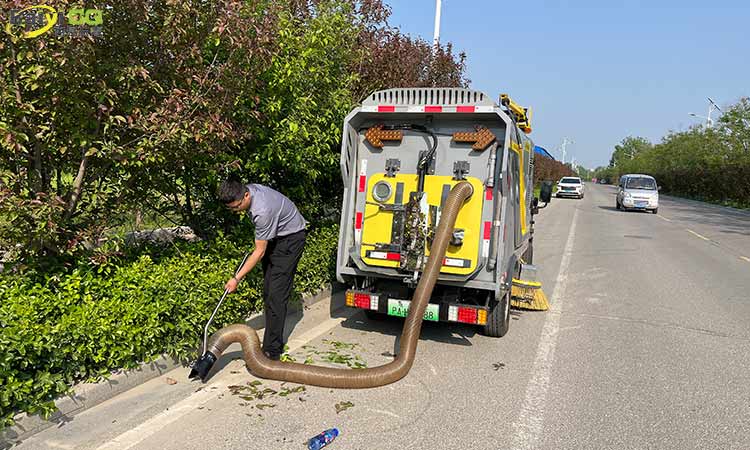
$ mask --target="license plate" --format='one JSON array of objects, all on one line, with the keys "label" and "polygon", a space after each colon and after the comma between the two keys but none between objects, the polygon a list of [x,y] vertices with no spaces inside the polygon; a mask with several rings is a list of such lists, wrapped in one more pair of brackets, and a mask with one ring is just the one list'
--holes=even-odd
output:
[{"label": "license plate", "polygon": [[636,207],[646,207],[648,205],[648,201],[636,201],[635,204]]},{"label": "license plate", "polygon": [[[406,300],[392,299],[388,299],[388,309],[387,314],[392,316],[405,317],[408,315],[410,305],[410,301]],[[428,304],[423,317],[424,320],[433,321],[439,321],[439,305],[433,304]]]}]

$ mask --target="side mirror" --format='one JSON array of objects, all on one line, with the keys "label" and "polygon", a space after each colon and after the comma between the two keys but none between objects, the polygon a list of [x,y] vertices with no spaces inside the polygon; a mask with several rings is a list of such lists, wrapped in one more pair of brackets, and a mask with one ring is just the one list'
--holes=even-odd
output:
[{"label": "side mirror", "polygon": [[540,195],[540,200],[545,203],[550,203],[552,194],[552,182],[550,181],[543,181],[541,186]]}]

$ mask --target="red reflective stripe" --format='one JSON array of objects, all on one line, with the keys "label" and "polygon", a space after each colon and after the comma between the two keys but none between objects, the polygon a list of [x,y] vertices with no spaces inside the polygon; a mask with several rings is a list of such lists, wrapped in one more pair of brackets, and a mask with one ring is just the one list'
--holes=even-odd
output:
[{"label": "red reflective stripe", "polygon": [[488,240],[486,239],[490,239],[491,233],[491,222],[487,221],[488,222],[484,222],[484,230],[483,239]]},{"label": "red reflective stripe", "polygon": [[400,254],[398,253],[390,253],[390,252],[386,254],[386,259],[388,260],[392,260],[399,261],[400,259]]},{"label": "red reflective stripe", "polygon": [[425,112],[442,112],[443,109],[442,106],[425,106],[424,108]]},{"label": "red reflective stripe", "polygon": [[443,258],[442,265],[447,265],[447,258]]},{"label": "red reflective stripe", "polygon": [[493,194],[492,189],[491,187],[487,187],[486,190],[486,200],[492,200],[493,198]]},{"label": "red reflective stripe", "polygon": [[389,105],[379,105],[378,108],[378,112],[395,112],[395,106]]},{"label": "red reflective stripe", "polygon": [[359,230],[360,229],[362,228],[363,217],[363,213],[361,212],[357,212],[356,215],[355,225],[355,229]]},{"label": "red reflective stripe", "polygon": [[361,193],[365,191],[366,180],[366,176],[362,175],[360,175],[359,180],[359,192]]},{"label": "red reflective stripe", "polygon": [[461,113],[474,113],[475,111],[475,106],[457,106],[456,111],[456,112]]}]

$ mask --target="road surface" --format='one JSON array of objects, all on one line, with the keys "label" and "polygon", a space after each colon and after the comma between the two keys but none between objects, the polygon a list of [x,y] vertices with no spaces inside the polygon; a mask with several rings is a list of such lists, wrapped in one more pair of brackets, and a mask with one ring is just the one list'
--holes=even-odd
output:
[{"label": "road surface", "polygon": [[[514,311],[509,335],[500,339],[487,338],[468,326],[425,323],[414,367],[406,378],[388,387],[358,391],[305,388],[262,379],[258,390],[269,389],[262,400],[251,389],[228,388],[255,380],[238,360],[229,362],[205,385],[187,382],[187,369],[178,369],[85,412],[60,427],[51,428],[25,441],[18,449],[74,449],[109,450],[302,449],[304,440],[332,426],[342,431],[330,449],[671,449],[749,449],[750,441],[750,214],[684,200],[663,198],[658,214],[615,211],[615,188],[588,184],[584,200],[557,199],[537,217],[535,257],[552,309],[547,312]],[[292,355],[299,361],[344,355],[374,367],[390,361],[401,321],[370,322],[361,313],[340,307],[343,299],[336,295],[330,302],[317,303],[301,317],[290,318]]]}]

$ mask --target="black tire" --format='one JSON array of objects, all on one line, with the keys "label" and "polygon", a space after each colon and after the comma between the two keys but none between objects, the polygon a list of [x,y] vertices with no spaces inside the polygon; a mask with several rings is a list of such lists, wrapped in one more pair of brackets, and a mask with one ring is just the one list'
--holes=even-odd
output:
[{"label": "black tire", "polygon": [[657,214],[658,212],[658,208],[654,209],[652,211],[653,214]]},{"label": "black tire", "polygon": [[375,321],[382,321],[387,319],[388,318],[387,314],[384,314],[376,311],[370,310],[365,309],[364,311],[367,318],[367,319]]},{"label": "black tire", "polygon": [[487,323],[483,328],[483,334],[490,337],[503,337],[509,331],[510,319],[510,308],[511,292],[510,288],[501,299],[493,304],[487,315]]}]

